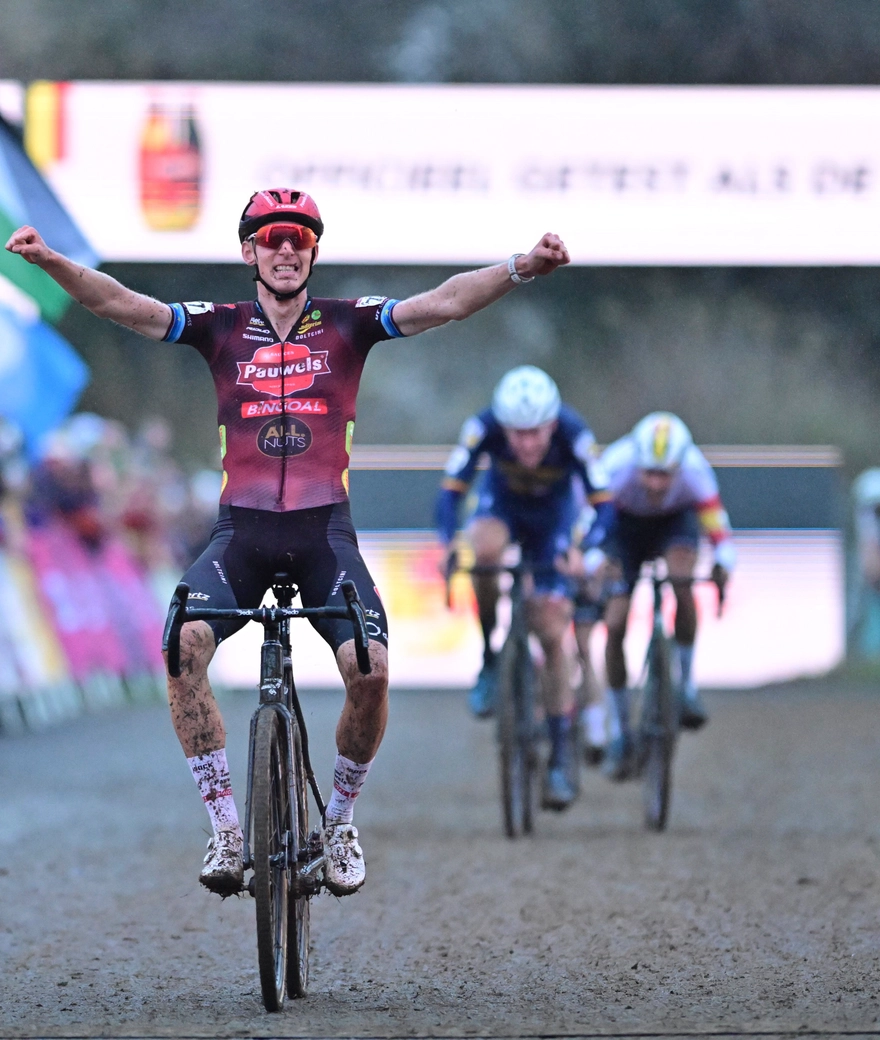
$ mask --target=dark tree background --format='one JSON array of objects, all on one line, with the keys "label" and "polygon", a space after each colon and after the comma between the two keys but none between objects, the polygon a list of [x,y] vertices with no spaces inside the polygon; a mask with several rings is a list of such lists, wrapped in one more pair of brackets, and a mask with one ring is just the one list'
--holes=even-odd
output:
[{"label": "dark tree background", "polygon": [[[671,84],[880,84],[880,2],[876,0],[324,0],[308,3],[291,0],[0,0],[0,76],[21,79],[167,79],[284,81]],[[660,406],[679,411],[702,442],[839,443],[851,471],[880,462],[880,275],[874,268],[795,269],[576,268],[521,290],[465,324],[378,348],[367,367],[359,407],[358,442],[449,442],[467,411],[484,405],[495,379],[512,364],[533,360],[561,380],[568,399],[588,416],[601,440],[617,437],[644,412]],[[212,388],[202,361],[193,351],[149,343],[72,307],[60,328],[91,364],[94,379],[81,405],[134,424],[155,411],[173,418],[180,455],[193,465],[216,460]],[[253,290],[245,268],[190,265],[106,265],[105,269],[135,287],[166,299],[247,299]],[[376,291],[399,297],[429,287],[451,273],[447,268],[318,267],[312,283],[316,295],[356,295]]]}]

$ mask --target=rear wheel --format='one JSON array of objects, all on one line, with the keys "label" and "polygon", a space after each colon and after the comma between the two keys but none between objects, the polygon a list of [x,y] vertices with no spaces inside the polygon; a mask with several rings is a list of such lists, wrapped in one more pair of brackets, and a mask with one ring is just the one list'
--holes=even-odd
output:
[{"label": "rear wheel", "polygon": [[498,672],[498,735],[503,824],[506,835],[511,838],[531,832],[533,827],[533,795],[535,767],[534,722],[534,669],[526,638],[511,633],[500,652]]},{"label": "rear wheel", "polygon": [[[288,900],[287,955],[287,992],[292,998],[304,997],[307,992],[309,969],[310,920],[310,904],[308,895],[300,894],[294,880]],[[308,819],[307,780],[303,759],[299,726],[293,723],[293,791],[291,829],[291,861],[294,872],[302,865],[298,860],[299,854],[308,849]]]},{"label": "rear wheel", "polygon": [[288,865],[287,844],[289,840],[291,811],[284,723],[279,713],[268,708],[258,713],[254,736],[253,777],[251,816],[251,845],[253,858],[259,974],[264,1005],[269,1012],[280,1011],[284,1003],[288,949]]},{"label": "rear wheel", "polygon": [[645,826],[653,831],[661,831],[666,828],[671,798],[672,776],[672,764],[677,734],[676,706],[670,671],[670,652],[668,640],[663,636],[654,635],[649,649],[648,668],[640,729],[640,753],[643,791]]}]

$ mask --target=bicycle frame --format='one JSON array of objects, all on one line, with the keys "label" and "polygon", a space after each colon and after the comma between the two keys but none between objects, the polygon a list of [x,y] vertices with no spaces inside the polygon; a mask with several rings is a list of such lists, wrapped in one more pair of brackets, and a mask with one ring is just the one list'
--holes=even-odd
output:
[{"label": "bicycle frame", "polygon": [[[642,776],[646,827],[657,832],[665,829],[671,797],[672,779],[672,763],[680,727],[678,696],[673,687],[670,663],[670,637],[667,633],[663,617],[663,585],[691,586],[698,582],[714,580],[696,577],[676,578],[660,573],[656,559],[651,566],[650,580],[652,584],[653,600],[652,631],[647,650],[641,685],[644,691],[639,724],[638,768]],[[723,587],[719,586],[719,615],[723,604]]]},{"label": "bicycle frame", "polygon": [[[309,757],[307,729],[293,678],[289,622],[293,618],[330,618],[351,620],[358,666],[363,675],[371,671],[368,648],[369,642],[363,605],[353,581],[344,581],[340,587],[346,602],[345,607],[291,607],[296,591],[283,574],[278,576],[274,589],[278,603],[276,607],[240,608],[226,609],[189,606],[189,586],[182,582],[176,588],[164,633],[163,648],[168,652],[168,673],[175,678],[180,677],[180,634],[184,623],[201,620],[252,620],[263,624],[265,635],[261,650],[261,668],[260,701],[250,723],[246,812],[244,828],[243,862],[245,869],[253,868],[253,859],[249,843],[252,809],[254,738],[258,715],[266,709],[278,713],[284,721],[284,730],[288,737],[285,748],[291,800],[296,796],[292,733],[295,723],[299,733],[306,776],[323,821],[326,809]],[[296,866],[295,874],[297,894],[314,894],[320,889],[320,881],[316,876],[324,860],[323,851],[318,851],[314,857],[309,856],[304,866]],[[286,693],[284,679],[285,669],[290,669],[290,683]]]}]

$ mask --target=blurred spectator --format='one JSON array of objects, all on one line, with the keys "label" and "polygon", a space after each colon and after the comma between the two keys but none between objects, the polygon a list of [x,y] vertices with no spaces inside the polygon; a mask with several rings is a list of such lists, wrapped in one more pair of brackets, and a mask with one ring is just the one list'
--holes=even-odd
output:
[{"label": "blurred spectator", "polygon": [[9,474],[15,472],[16,488],[23,488],[25,520],[30,526],[40,526],[57,519],[69,526],[88,548],[97,549],[108,538],[121,537],[144,572],[162,576],[159,583],[164,584],[166,574],[186,569],[208,542],[216,516],[221,474],[212,470],[200,470],[189,480],[172,457],[172,433],[166,421],[157,417],[146,419],[132,438],[121,423],[86,412],[76,414],[46,438],[43,457],[29,472],[21,464],[16,471],[10,460],[20,452],[13,431],[0,422],[0,504]]},{"label": "blurred spectator", "polygon": [[66,429],[59,429],[48,437],[42,460],[33,468],[25,496],[25,516],[29,525],[39,527],[58,519],[70,526],[87,547],[94,549],[99,547],[105,534],[105,525],[102,519],[98,493],[93,481],[91,467],[81,453],[82,447]]},{"label": "blurred spectator", "polygon": [[16,539],[15,531],[21,529],[21,522],[18,509],[22,489],[28,477],[28,470],[24,455],[24,438],[22,432],[15,423],[0,417],[0,547],[8,548]]},{"label": "blurred spectator", "polygon": [[860,474],[853,484],[854,516],[854,528],[856,547],[856,574],[850,644],[851,648],[862,658],[880,660],[880,468],[871,468]]},{"label": "blurred spectator", "polygon": [[180,563],[188,568],[209,543],[212,530],[217,517],[217,503],[221,489],[222,474],[214,470],[204,469],[195,473],[189,482],[186,506],[181,512],[176,533],[176,542]]}]

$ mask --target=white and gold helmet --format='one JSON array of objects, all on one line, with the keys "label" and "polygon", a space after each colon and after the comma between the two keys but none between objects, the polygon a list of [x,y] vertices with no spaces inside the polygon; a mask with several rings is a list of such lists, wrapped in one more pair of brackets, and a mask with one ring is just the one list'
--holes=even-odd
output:
[{"label": "white and gold helmet", "polygon": [[531,429],[556,419],[559,414],[561,402],[557,384],[542,370],[532,365],[524,365],[511,370],[504,375],[495,389],[492,402],[492,411],[496,419],[502,426],[518,429]]},{"label": "white and gold helmet", "polygon": [[686,425],[676,415],[666,412],[656,412],[650,414],[638,422],[632,431],[631,436],[635,446],[636,463],[640,468],[667,471],[673,470],[681,463],[684,456],[693,443],[692,435]]}]

